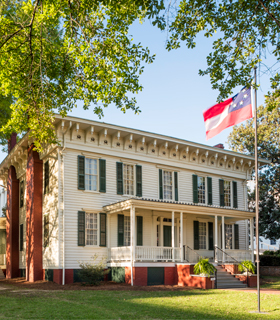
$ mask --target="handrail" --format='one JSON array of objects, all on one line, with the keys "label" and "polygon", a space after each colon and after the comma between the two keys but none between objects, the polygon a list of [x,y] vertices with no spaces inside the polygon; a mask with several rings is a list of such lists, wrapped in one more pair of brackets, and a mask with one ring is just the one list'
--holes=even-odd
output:
[{"label": "handrail", "polygon": [[[187,249],[193,250],[191,251],[193,252],[197,255],[199,259],[204,257],[200,255],[196,252],[196,251],[188,246],[187,245]],[[188,262],[189,262],[189,261],[188,260]]]},{"label": "handrail", "polygon": [[[246,284],[248,288],[248,275],[249,269],[243,264],[234,258],[226,252],[217,246],[216,245],[214,246],[215,248],[216,249],[220,250],[220,251],[228,256],[236,262],[240,264],[247,270],[246,277]],[[215,256],[216,254],[216,250],[215,251]]]}]

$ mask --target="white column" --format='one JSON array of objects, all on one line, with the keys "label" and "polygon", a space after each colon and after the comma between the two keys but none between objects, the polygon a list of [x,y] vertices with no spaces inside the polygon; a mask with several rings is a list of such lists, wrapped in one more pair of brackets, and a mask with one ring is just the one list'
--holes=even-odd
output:
[{"label": "white column", "polygon": [[176,218],[176,241],[175,246],[178,247],[179,247],[180,239],[180,218]]},{"label": "white column", "polygon": [[160,241],[159,242],[161,247],[165,246],[164,245],[163,238],[163,217],[160,217],[159,232],[160,230],[159,239]]},{"label": "white column", "polygon": [[215,245],[214,249],[215,251],[214,250],[215,254],[215,262],[218,262],[218,259],[217,254],[218,256],[218,250],[216,250],[216,247],[218,247],[218,217],[219,216],[215,215],[215,237],[214,244],[215,242],[214,246]]},{"label": "white column", "polygon": [[254,264],[254,221],[252,217],[250,220],[250,235],[251,251],[251,259]]},{"label": "white column", "polygon": [[181,262],[185,261],[184,260],[183,244],[183,212],[180,212],[180,244],[181,258]]},{"label": "white column", "polygon": [[174,211],[172,211],[172,259],[173,263],[175,261],[174,250],[174,241],[175,243],[174,238]]},{"label": "white column", "polygon": [[131,286],[133,286],[133,268],[135,256],[135,209],[132,205],[130,208],[130,239],[131,257]]},{"label": "white column", "polygon": [[107,239],[108,243],[107,246],[110,251],[111,248],[111,215],[109,214],[107,214]]},{"label": "white column", "polygon": [[[224,216],[222,216],[222,250],[225,251],[225,229]],[[224,252],[223,254],[223,263],[225,259],[225,257]]]}]

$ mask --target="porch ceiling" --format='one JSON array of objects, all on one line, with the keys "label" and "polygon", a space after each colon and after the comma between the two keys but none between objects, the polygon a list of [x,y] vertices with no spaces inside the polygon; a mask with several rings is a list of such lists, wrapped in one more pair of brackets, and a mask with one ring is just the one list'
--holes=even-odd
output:
[{"label": "porch ceiling", "polygon": [[255,212],[244,211],[236,209],[227,208],[215,206],[197,204],[181,202],[173,201],[169,201],[153,199],[133,197],[126,200],[120,201],[103,207],[104,212],[111,214],[130,209],[131,207],[143,209],[159,211],[180,212],[193,214],[214,215],[224,216],[237,218],[244,219],[249,219],[255,217]]}]

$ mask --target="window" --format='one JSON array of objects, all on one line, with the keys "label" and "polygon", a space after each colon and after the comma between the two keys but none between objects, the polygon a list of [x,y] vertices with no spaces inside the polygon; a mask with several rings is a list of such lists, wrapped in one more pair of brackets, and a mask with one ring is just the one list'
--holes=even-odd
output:
[{"label": "window", "polygon": [[270,245],[276,245],[276,240],[270,240]]},{"label": "window", "polygon": [[50,193],[49,192],[49,161],[46,161],[44,164],[44,194]]},{"label": "window", "polygon": [[230,207],[231,205],[231,182],[229,181],[224,181],[224,205]]},{"label": "window", "polygon": [[97,161],[98,160],[94,159],[85,158],[85,190],[97,191]]},{"label": "window", "polygon": [[19,232],[20,230],[19,237],[19,251],[23,251],[23,224],[20,225],[20,229]]},{"label": "window", "polygon": [[198,176],[197,178],[198,182],[197,180],[198,188],[198,203],[205,203],[205,177],[200,177]]},{"label": "window", "polygon": [[163,199],[166,200],[172,200],[172,172],[163,170]]},{"label": "window", "polygon": [[86,234],[85,233],[86,241],[86,245],[93,246],[93,245],[97,245],[97,227],[98,229],[97,220],[97,214],[95,213],[86,213],[86,224],[85,228]]},{"label": "window", "polygon": [[130,216],[124,216],[124,246],[130,246]]},{"label": "window", "polygon": [[204,249],[205,251],[206,247],[206,223],[204,222],[199,222],[199,249]]},{"label": "window", "polygon": [[233,239],[232,225],[230,224],[225,224],[225,248],[228,249],[232,249],[232,237]]},{"label": "window", "polygon": [[45,214],[44,217],[44,247],[48,247],[49,245],[49,214]]},{"label": "window", "polygon": [[21,181],[20,184],[20,208],[22,208],[24,204],[24,181]]},{"label": "window", "polygon": [[123,167],[123,176],[124,190],[124,194],[127,195],[134,195],[134,166],[132,165],[124,164]]}]

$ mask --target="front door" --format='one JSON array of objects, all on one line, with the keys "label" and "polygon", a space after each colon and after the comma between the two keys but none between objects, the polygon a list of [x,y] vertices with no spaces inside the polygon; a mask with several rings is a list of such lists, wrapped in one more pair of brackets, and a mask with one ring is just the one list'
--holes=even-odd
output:
[{"label": "front door", "polygon": [[167,247],[171,247],[171,226],[163,226],[163,231],[164,235],[163,233],[164,239],[164,246]]}]

